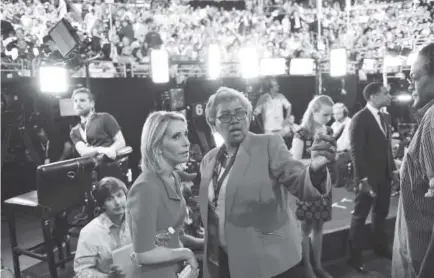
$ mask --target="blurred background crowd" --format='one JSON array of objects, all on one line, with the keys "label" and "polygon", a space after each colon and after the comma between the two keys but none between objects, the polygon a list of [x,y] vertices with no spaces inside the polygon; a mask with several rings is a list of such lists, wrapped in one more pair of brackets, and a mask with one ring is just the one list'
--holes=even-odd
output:
[{"label": "blurred background crowd", "polygon": [[56,56],[56,46],[47,35],[49,30],[62,18],[66,18],[76,28],[81,39],[87,43],[86,48],[102,60],[124,63],[141,64],[149,62],[149,50],[155,48],[165,48],[173,61],[206,61],[207,46],[213,43],[220,45],[222,55],[221,60],[227,62],[236,62],[239,47],[254,46],[258,51],[260,57],[308,57],[319,58],[326,55],[329,48],[344,47],[350,51],[350,61],[360,61],[364,58],[376,59],[384,56],[384,50],[399,52],[413,49],[414,45],[434,39],[434,10],[430,1],[417,3],[411,1],[395,2],[372,2],[354,3],[348,11],[342,2],[323,1],[321,25],[321,36],[318,36],[318,15],[314,1],[306,2],[280,1],[261,4],[243,1],[243,5],[222,5],[218,2],[208,2],[208,4],[195,4],[175,1],[167,2],[156,2],[112,3],[102,0],[54,0],[50,1],[38,0],[18,1],[2,1],[1,7],[2,33],[1,47],[2,67],[7,67],[8,63],[19,64],[24,67],[30,67],[32,59],[46,55]]}]

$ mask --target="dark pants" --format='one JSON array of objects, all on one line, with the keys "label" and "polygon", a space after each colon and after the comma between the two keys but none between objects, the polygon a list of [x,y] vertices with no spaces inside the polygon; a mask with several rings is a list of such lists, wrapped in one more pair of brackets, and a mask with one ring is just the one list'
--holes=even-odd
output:
[{"label": "dark pants", "polygon": [[[228,257],[226,252],[222,249],[220,249],[219,256],[219,278],[231,278],[230,274],[228,262]],[[300,265],[297,265],[280,274],[276,276],[270,277],[273,278],[298,278],[300,277],[300,273],[302,273],[300,270]]]},{"label": "dark pants", "polygon": [[365,236],[364,234],[364,228],[367,217],[372,207],[372,212],[371,216],[372,222],[372,241],[374,249],[385,249],[389,245],[385,231],[385,221],[389,211],[391,188],[390,182],[386,182],[378,186],[375,198],[366,192],[356,192],[355,207],[353,212],[349,234],[350,251],[351,259],[359,263],[361,259],[361,254],[363,249]]},{"label": "dark pants", "polygon": [[350,184],[351,178],[351,173],[349,172],[349,168],[348,166],[350,162],[351,164],[351,157],[349,152],[347,151],[337,152],[335,167],[336,167],[335,171],[336,175],[336,186],[341,187],[348,185],[349,182]]}]

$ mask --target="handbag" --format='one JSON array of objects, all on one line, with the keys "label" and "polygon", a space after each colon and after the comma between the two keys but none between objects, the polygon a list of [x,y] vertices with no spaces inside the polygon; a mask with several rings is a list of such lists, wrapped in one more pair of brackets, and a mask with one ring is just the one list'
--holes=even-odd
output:
[{"label": "handbag", "polygon": [[297,203],[296,215],[298,220],[302,221],[311,220],[320,221],[318,220],[327,221],[331,220],[331,203],[332,201],[331,194],[327,194],[312,199],[308,201],[303,201],[297,200],[296,205]]}]

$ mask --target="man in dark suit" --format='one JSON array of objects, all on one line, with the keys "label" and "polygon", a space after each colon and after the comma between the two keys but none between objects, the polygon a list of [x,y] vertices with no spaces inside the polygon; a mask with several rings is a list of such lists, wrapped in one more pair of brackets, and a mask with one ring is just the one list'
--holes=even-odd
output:
[{"label": "man in dark suit", "polygon": [[350,256],[349,265],[360,272],[364,272],[361,253],[363,249],[363,243],[364,237],[363,232],[366,219],[372,207],[373,248],[377,255],[391,259],[391,253],[387,247],[387,240],[384,229],[385,220],[389,211],[390,198],[391,194],[391,181],[397,178],[397,173],[392,154],[391,143],[391,121],[389,115],[380,111],[384,107],[388,106],[392,100],[387,88],[386,89],[381,82],[374,82],[367,85],[362,93],[368,104],[354,116],[350,128],[350,133],[351,151],[355,170],[356,188],[355,208],[352,217],[349,237],[350,245]]}]

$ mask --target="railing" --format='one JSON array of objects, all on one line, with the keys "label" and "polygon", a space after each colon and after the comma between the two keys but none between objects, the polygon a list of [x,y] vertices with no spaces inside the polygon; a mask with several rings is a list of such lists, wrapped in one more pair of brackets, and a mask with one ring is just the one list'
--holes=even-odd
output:
[{"label": "railing", "polygon": [[1,70],[2,78],[4,78],[9,79],[17,77],[28,77],[32,76],[32,70],[31,66],[28,65],[28,61],[20,60],[21,61],[9,62],[1,62]]},{"label": "railing", "polygon": [[426,45],[431,42],[430,41],[429,39],[422,38],[424,39],[416,39],[413,44],[413,49],[419,49],[425,45]]},{"label": "railing", "polygon": [[[151,67],[150,63],[138,63],[103,61],[93,61],[88,66],[89,78],[124,78],[128,77],[143,78],[151,76]],[[193,61],[172,61],[170,67],[170,76],[174,78],[200,77],[207,76],[207,67],[206,63]],[[10,63],[1,63],[1,69],[2,77],[6,78],[25,77],[36,76],[38,63],[33,62],[31,66],[30,63],[25,61]],[[380,73],[385,70],[384,65],[384,57],[376,58],[365,58],[366,64],[360,68],[368,73]],[[221,77],[236,77],[241,75],[239,63],[235,62],[225,62],[221,64]],[[397,72],[409,69],[409,65],[405,58],[401,58],[399,64],[389,68],[386,68],[387,72]],[[329,72],[330,64],[327,54],[318,64],[319,72],[324,73]],[[355,74],[360,65],[358,61],[349,61],[347,70],[348,74]],[[71,77],[86,77],[86,67],[83,67],[73,73]],[[426,40],[418,40],[413,43],[416,50],[429,42]]]},{"label": "railing", "polygon": [[[139,64],[115,63],[108,61],[92,62],[89,66],[89,78],[125,78],[129,77],[138,78],[144,78],[151,77],[151,66],[149,63],[145,64]],[[207,76],[207,65],[203,63],[179,63],[177,64],[172,64],[169,71],[171,78],[202,77]],[[21,64],[14,64],[15,68],[1,68],[2,76],[8,78],[37,76],[34,71],[32,74],[32,71],[23,67],[16,67]],[[241,72],[240,67],[238,63],[222,63],[220,77],[241,77]],[[369,73],[380,73],[383,69],[383,59],[370,59],[376,61],[376,65],[364,69]],[[329,73],[330,64],[328,60],[323,60],[318,64],[320,73]],[[355,74],[359,63],[357,62],[349,62],[347,70],[348,74]],[[71,75],[72,78],[86,77],[86,68],[82,67]],[[405,69],[407,65],[403,65],[401,69]],[[400,71],[400,67],[393,70]]]}]

